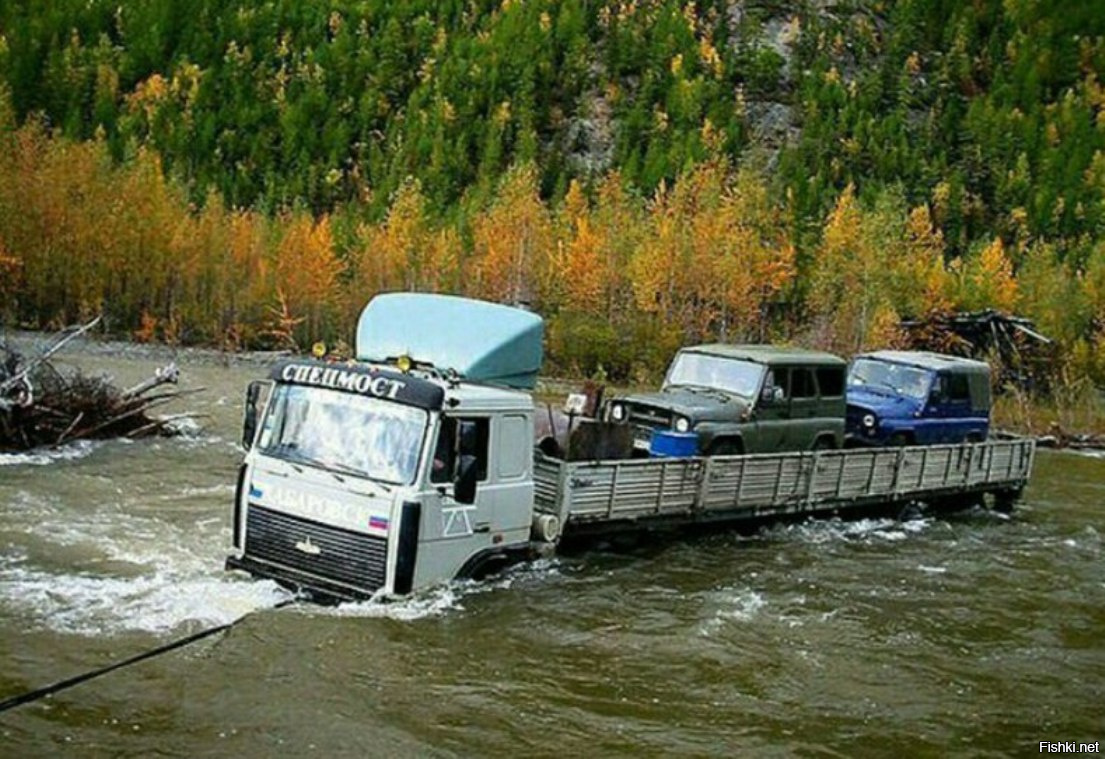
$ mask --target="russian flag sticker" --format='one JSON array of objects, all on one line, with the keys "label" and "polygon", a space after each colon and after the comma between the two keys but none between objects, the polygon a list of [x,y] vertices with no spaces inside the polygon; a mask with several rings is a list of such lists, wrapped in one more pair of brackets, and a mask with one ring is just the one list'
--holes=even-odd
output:
[{"label": "russian flag sticker", "polygon": [[369,520],[369,529],[387,530],[389,526],[389,518],[378,516],[371,516]]}]

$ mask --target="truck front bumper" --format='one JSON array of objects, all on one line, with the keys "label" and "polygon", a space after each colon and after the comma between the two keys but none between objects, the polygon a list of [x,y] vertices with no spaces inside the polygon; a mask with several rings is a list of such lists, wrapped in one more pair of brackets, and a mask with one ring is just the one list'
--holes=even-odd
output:
[{"label": "truck front bumper", "polygon": [[345,601],[365,600],[372,598],[374,594],[315,576],[309,573],[277,565],[256,559],[247,555],[239,556],[230,555],[226,560],[225,569],[230,570],[239,570],[247,572],[254,577],[273,580],[282,586],[296,593],[322,603],[337,603]]}]

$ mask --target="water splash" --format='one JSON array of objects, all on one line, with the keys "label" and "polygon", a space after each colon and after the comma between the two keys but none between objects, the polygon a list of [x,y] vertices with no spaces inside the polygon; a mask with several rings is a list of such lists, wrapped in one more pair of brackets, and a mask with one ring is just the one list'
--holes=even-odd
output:
[{"label": "water splash", "polygon": [[269,607],[288,596],[272,582],[250,582],[224,577],[184,576],[161,572],[135,577],[59,574],[26,567],[12,567],[0,572],[0,608],[25,617],[37,628],[89,636],[130,632],[167,633],[189,623],[211,625],[228,623],[252,611]]},{"label": "water splash", "polygon": [[813,545],[840,542],[853,542],[872,543],[878,541],[896,542],[904,540],[911,536],[923,533],[937,522],[930,518],[915,519],[904,521],[888,518],[866,518],[852,521],[833,520],[813,520],[798,524],[781,526],[770,529],[765,535],[775,538],[792,539]]},{"label": "water splash", "polygon": [[48,449],[38,449],[25,452],[0,454],[0,466],[46,466],[57,462],[82,459],[88,456],[101,445],[103,441],[89,441],[85,440],[74,442],[58,448]]},{"label": "water splash", "polygon": [[434,586],[399,599],[386,599],[378,597],[360,602],[344,603],[337,606],[312,609],[312,613],[344,617],[386,618],[406,622],[442,616],[448,613],[465,610],[464,601],[469,598],[496,591],[513,589],[521,583],[543,582],[560,574],[560,561],[554,558],[517,565],[485,581],[459,580]]}]

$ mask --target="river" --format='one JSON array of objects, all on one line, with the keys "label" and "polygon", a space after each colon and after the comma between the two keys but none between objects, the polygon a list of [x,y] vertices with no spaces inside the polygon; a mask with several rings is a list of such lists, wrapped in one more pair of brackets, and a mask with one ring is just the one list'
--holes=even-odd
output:
[{"label": "river", "polygon": [[[134,756],[408,756],[613,755],[654,756],[966,754],[980,756],[1038,754],[1040,741],[1095,742],[1105,738],[1105,457],[1041,451],[1031,486],[1012,519],[981,511],[944,519],[823,521],[772,529],[753,536],[722,534],[617,552],[598,550],[521,567],[487,583],[449,585],[397,603],[270,608],[287,596],[274,585],[224,573],[243,389],[264,370],[258,365],[223,366],[209,358],[182,362],[183,385],[207,388],[181,405],[206,416],[184,437],[157,441],[80,443],[53,452],[0,456],[0,699],[133,655],[192,631],[244,617],[231,631],[0,714],[0,741],[6,756],[87,755]],[[146,377],[158,363],[156,353],[76,347],[66,359],[88,371],[111,373],[122,385]]]}]

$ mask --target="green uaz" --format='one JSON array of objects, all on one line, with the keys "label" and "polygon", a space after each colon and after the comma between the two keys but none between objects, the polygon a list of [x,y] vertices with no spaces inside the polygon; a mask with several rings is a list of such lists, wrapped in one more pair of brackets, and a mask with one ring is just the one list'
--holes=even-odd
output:
[{"label": "green uaz", "polygon": [[684,348],[674,357],[660,392],[617,397],[608,406],[608,420],[633,425],[635,449],[648,452],[654,430],[669,430],[696,434],[699,454],[718,455],[840,448],[843,444],[846,406],[844,391],[846,361],[831,354],[800,349],[760,345],[709,344]]}]

